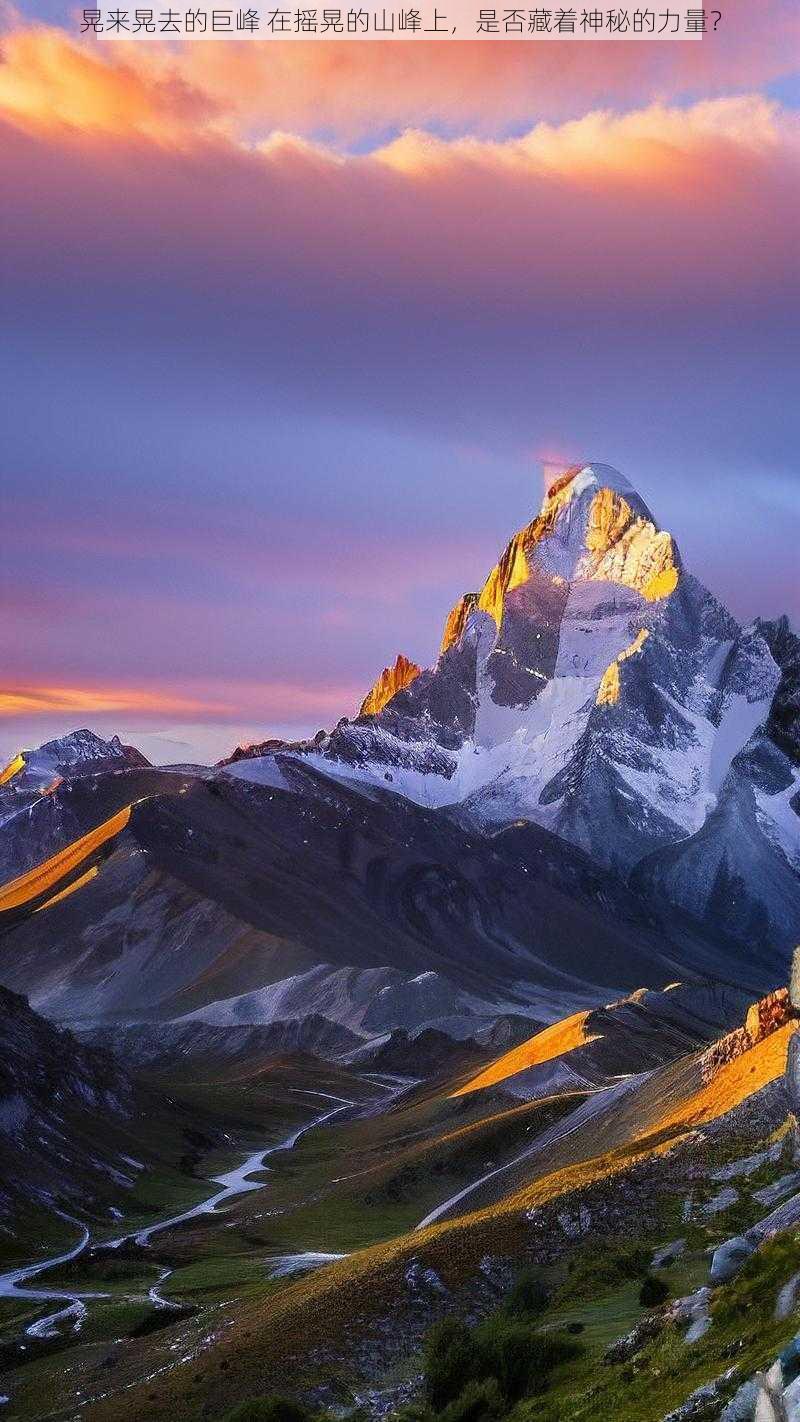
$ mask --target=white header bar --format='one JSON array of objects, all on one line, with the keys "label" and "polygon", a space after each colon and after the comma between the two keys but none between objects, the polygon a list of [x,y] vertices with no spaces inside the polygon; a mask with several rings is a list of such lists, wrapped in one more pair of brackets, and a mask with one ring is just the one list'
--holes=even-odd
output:
[{"label": "white header bar", "polygon": [[528,6],[486,5],[467,0],[438,0],[437,5],[423,0],[418,5],[308,6],[257,5],[248,7],[191,6],[82,9],[79,31],[105,41],[155,41],[165,43],[197,41],[361,41],[402,40],[413,42],[436,40],[560,42],[567,43],[634,41],[694,42],[715,35],[724,20],[722,10],[662,3],[653,9],[588,6]]}]

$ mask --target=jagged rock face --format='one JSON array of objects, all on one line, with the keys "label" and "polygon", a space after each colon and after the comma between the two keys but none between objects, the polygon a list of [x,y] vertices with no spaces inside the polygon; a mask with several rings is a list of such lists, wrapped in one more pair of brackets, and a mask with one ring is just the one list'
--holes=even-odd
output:
[{"label": "jagged rock face", "polygon": [[31,1010],[26,999],[0,986],[0,1130],[7,1135],[15,1133],[13,1101],[18,1116],[46,1116],[54,1111],[54,1091],[64,1111],[69,1101],[84,1108],[105,1109],[124,1114],[132,1110],[132,1086],[118,1062],[109,1055],[83,1047],[68,1033],[60,1031]]},{"label": "jagged rock face", "polygon": [[766,732],[770,740],[787,755],[795,766],[800,765],[800,638],[791,631],[787,616],[771,621],[759,621],[758,626],[768,645],[772,655],[781,671],[781,678],[774,696],[766,726]]},{"label": "jagged rock face", "polygon": [[479,592],[462,596],[447,618],[438,663],[420,673],[367,722],[341,723],[332,734],[298,750],[320,769],[367,785],[387,787],[427,807],[445,807],[464,823],[490,832],[521,819],[537,822],[626,875],[660,850],[690,847],[687,873],[671,862],[650,870],[646,889],[707,919],[741,869],[735,821],[742,815],[751,826],[766,879],[779,881],[776,904],[762,924],[761,899],[743,909],[741,896],[725,905],[724,931],[745,938],[755,920],[766,934],[778,930],[782,944],[800,926],[798,793],[793,758],[800,760],[796,710],[800,700],[800,643],[784,621],[743,627],[683,566],[677,546],[622,475],[605,465],[572,467],[551,487],[536,518],[514,536]]},{"label": "jagged rock face", "polygon": [[719,1039],[702,1057],[700,1065],[703,1082],[710,1082],[724,1065],[738,1058],[758,1043],[788,1023],[796,1014],[790,1000],[788,989],[781,987],[750,1006],[747,1012],[745,1023]]},{"label": "jagged rock face", "polygon": [[419,676],[421,668],[402,654],[398,654],[393,666],[385,667],[361,705],[359,716],[376,715],[394,698],[397,693],[407,687]]},{"label": "jagged rock face", "polygon": [[479,595],[475,592],[469,592],[462,595],[451,610],[446,620],[440,646],[440,657],[452,646],[460,640],[470,616],[477,606]]}]

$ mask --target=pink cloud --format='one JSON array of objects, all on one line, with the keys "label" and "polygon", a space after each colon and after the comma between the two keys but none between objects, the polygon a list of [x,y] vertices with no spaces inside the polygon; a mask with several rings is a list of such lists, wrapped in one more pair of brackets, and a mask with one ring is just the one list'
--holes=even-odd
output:
[{"label": "pink cloud", "polygon": [[65,721],[109,715],[132,715],[158,721],[165,718],[188,717],[199,722],[234,722],[253,716],[269,722],[304,722],[322,715],[332,722],[344,714],[354,715],[366,688],[353,682],[326,683],[281,681],[213,681],[153,689],[132,686],[87,684],[58,685],[30,682],[25,684],[5,683],[0,688],[0,719],[62,716]]},{"label": "pink cloud", "polygon": [[377,129],[415,124],[443,126],[451,131],[504,132],[512,124],[539,116],[562,118],[609,101],[632,107],[654,93],[666,98],[758,86],[793,69],[800,34],[797,11],[791,0],[729,0],[716,34],[699,43],[605,44],[329,44],[312,42],[281,44],[94,44],[46,27],[20,28],[5,39],[6,75],[0,82],[0,94],[22,122],[146,134],[161,141],[194,130],[242,135],[284,129],[297,133],[332,132],[345,139]]},{"label": "pink cloud", "polygon": [[725,300],[745,292],[755,299],[794,285],[799,150],[797,118],[759,96],[701,102],[686,109],[655,106],[619,117],[602,110],[558,126],[539,124],[522,137],[499,142],[440,138],[415,130],[366,156],[345,157],[329,148],[278,135],[254,152],[226,139],[196,139],[176,152],[140,135],[133,141],[61,130],[6,141],[0,163],[4,188],[17,194],[5,221],[20,280],[28,268],[36,285],[52,265],[52,244],[57,233],[62,292],[74,282],[122,280],[128,271],[150,291],[193,292],[208,309],[223,273],[228,306],[278,291],[285,308],[346,307],[348,300],[379,308],[390,293],[423,305],[435,298],[442,310],[479,299],[488,320],[511,300],[517,308],[564,299],[620,304],[657,293],[660,302]]}]

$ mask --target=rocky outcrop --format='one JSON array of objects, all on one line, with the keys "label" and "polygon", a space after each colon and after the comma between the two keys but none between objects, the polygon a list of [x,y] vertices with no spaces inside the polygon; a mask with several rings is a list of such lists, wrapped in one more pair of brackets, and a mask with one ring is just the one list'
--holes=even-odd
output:
[{"label": "rocky outcrop", "polygon": [[392,667],[385,667],[361,705],[359,716],[375,716],[402,690],[410,685],[420,674],[421,668],[402,654],[398,655]]},{"label": "rocky outcrop", "polygon": [[711,1046],[701,1059],[701,1073],[704,1084],[710,1082],[726,1064],[735,1060],[788,1022],[796,1014],[790,1001],[788,988],[780,988],[761,999],[748,1009],[745,1025],[727,1034]]},{"label": "rocky outcrop", "polygon": [[61,779],[128,767],[147,767],[150,763],[135,747],[123,744],[117,735],[108,740],[87,729],[81,729],[45,743],[34,750],[23,750],[0,772],[0,785],[12,785],[15,790],[41,790],[55,780],[57,784]]},{"label": "rocky outcrop", "polygon": [[[45,743],[36,749],[20,751],[0,772],[0,825],[21,812],[32,809],[40,799],[51,797],[60,786],[78,784],[101,774],[149,769],[151,764],[136,748],[125,744],[115,735],[109,741],[86,729],[81,729]],[[5,866],[13,863],[13,853],[5,857],[0,850],[0,878],[4,877]]]},{"label": "rocky outcrop", "polygon": [[656,601],[673,593],[679,580],[672,537],[665,531],[659,531],[649,518],[635,515],[628,501],[612,488],[602,487],[590,505],[586,538],[587,555],[580,569],[581,575],[588,578],[622,584],[642,592],[647,601]]},{"label": "rocky outcrop", "polygon": [[758,1001],[748,1009],[745,1026],[754,1044],[780,1028],[795,1015],[787,988],[779,988]]},{"label": "rocky outcrop", "polygon": [[475,592],[467,592],[460,597],[448,615],[443,632],[440,647],[440,656],[461,639],[469,617],[476,608],[478,603],[479,594]]}]

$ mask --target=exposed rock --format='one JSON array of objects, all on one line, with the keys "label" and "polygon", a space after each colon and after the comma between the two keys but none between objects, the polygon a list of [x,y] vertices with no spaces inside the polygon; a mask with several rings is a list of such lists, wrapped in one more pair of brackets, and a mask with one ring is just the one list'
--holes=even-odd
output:
[{"label": "exposed rock", "polygon": [[673,1263],[684,1253],[686,1246],[686,1238],[681,1238],[661,1246],[655,1251],[650,1266],[652,1270],[656,1270],[667,1267]]},{"label": "exposed rock", "polygon": [[359,716],[376,715],[390,702],[397,693],[411,684],[420,674],[422,668],[399,653],[393,666],[385,667],[361,705]]},{"label": "exposed rock", "polygon": [[725,1407],[720,1415],[719,1422],[753,1422],[753,1416],[759,1392],[760,1385],[755,1378],[749,1378],[740,1387]]},{"label": "exposed rock", "polygon": [[479,594],[475,592],[467,592],[461,596],[449,613],[445,623],[440,648],[440,656],[447,652],[449,648],[459,641],[463,633],[470,615],[477,608]]},{"label": "exposed rock", "polygon": [[767,1373],[756,1373],[755,1380],[757,1388],[753,1422],[789,1422],[783,1396],[782,1371],[780,1361],[776,1360]]},{"label": "exposed rock", "polygon": [[739,1369],[732,1367],[711,1382],[699,1388],[690,1395],[683,1404],[666,1415],[661,1422],[718,1422],[720,1401],[737,1376]]},{"label": "exposed rock", "polygon": [[[710,1177],[713,1181],[720,1182],[752,1174],[764,1165],[770,1163],[775,1163],[780,1159],[784,1146],[783,1140],[775,1141],[768,1149],[749,1156],[735,1160],[713,1171]],[[790,1042],[790,1050],[793,1043],[797,1040],[795,1035]]]},{"label": "exposed rock", "polygon": [[739,1198],[737,1190],[732,1187],[726,1187],[710,1200],[705,1203],[702,1208],[703,1214],[707,1216],[712,1216],[728,1208],[737,1202]]},{"label": "exposed rock", "polygon": [[704,1082],[710,1082],[723,1066],[741,1056],[759,1042],[786,1024],[794,1015],[787,988],[780,988],[761,999],[748,1009],[745,1025],[728,1034],[712,1045],[701,1059],[701,1070]]},{"label": "exposed rock", "polygon": [[800,1285],[800,1272],[796,1272],[781,1288],[777,1297],[774,1316],[777,1321],[782,1321],[790,1316],[796,1307],[798,1292]]},{"label": "exposed rock", "polygon": [[621,686],[620,671],[621,664],[641,651],[645,641],[650,634],[648,629],[642,627],[630,645],[621,651],[609,666],[601,679],[596,698],[597,706],[616,703],[619,699]]},{"label": "exposed rock", "polygon": [[405,1272],[405,1279],[406,1283],[413,1294],[436,1294],[443,1295],[448,1292],[436,1271],[423,1265],[417,1258],[411,1260]]},{"label": "exposed rock", "polygon": [[753,1192],[753,1199],[765,1207],[769,1207],[775,1204],[783,1197],[800,1188],[800,1173],[794,1172],[782,1176],[772,1184]]},{"label": "exposed rock", "polygon": [[666,1316],[677,1323],[687,1324],[688,1328],[684,1338],[684,1343],[691,1344],[699,1340],[712,1324],[709,1311],[710,1291],[709,1286],[702,1286],[690,1295],[677,1299],[667,1307]]},{"label": "exposed rock", "polygon": [[603,1362],[609,1364],[625,1363],[634,1357],[654,1338],[665,1328],[666,1316],[663,1312],[654,1311],[647,1314],[637,1323],[631,1331],[618,1339],[608,1347],[603,1356]]},{"label": "exposed rock", "polygon": [[735,1277],[757,1246],[745,1236],[737,1236],[726,1241],[715,1249],[709,1274],[710,1282],[715,1286],[729,1281]]}]

